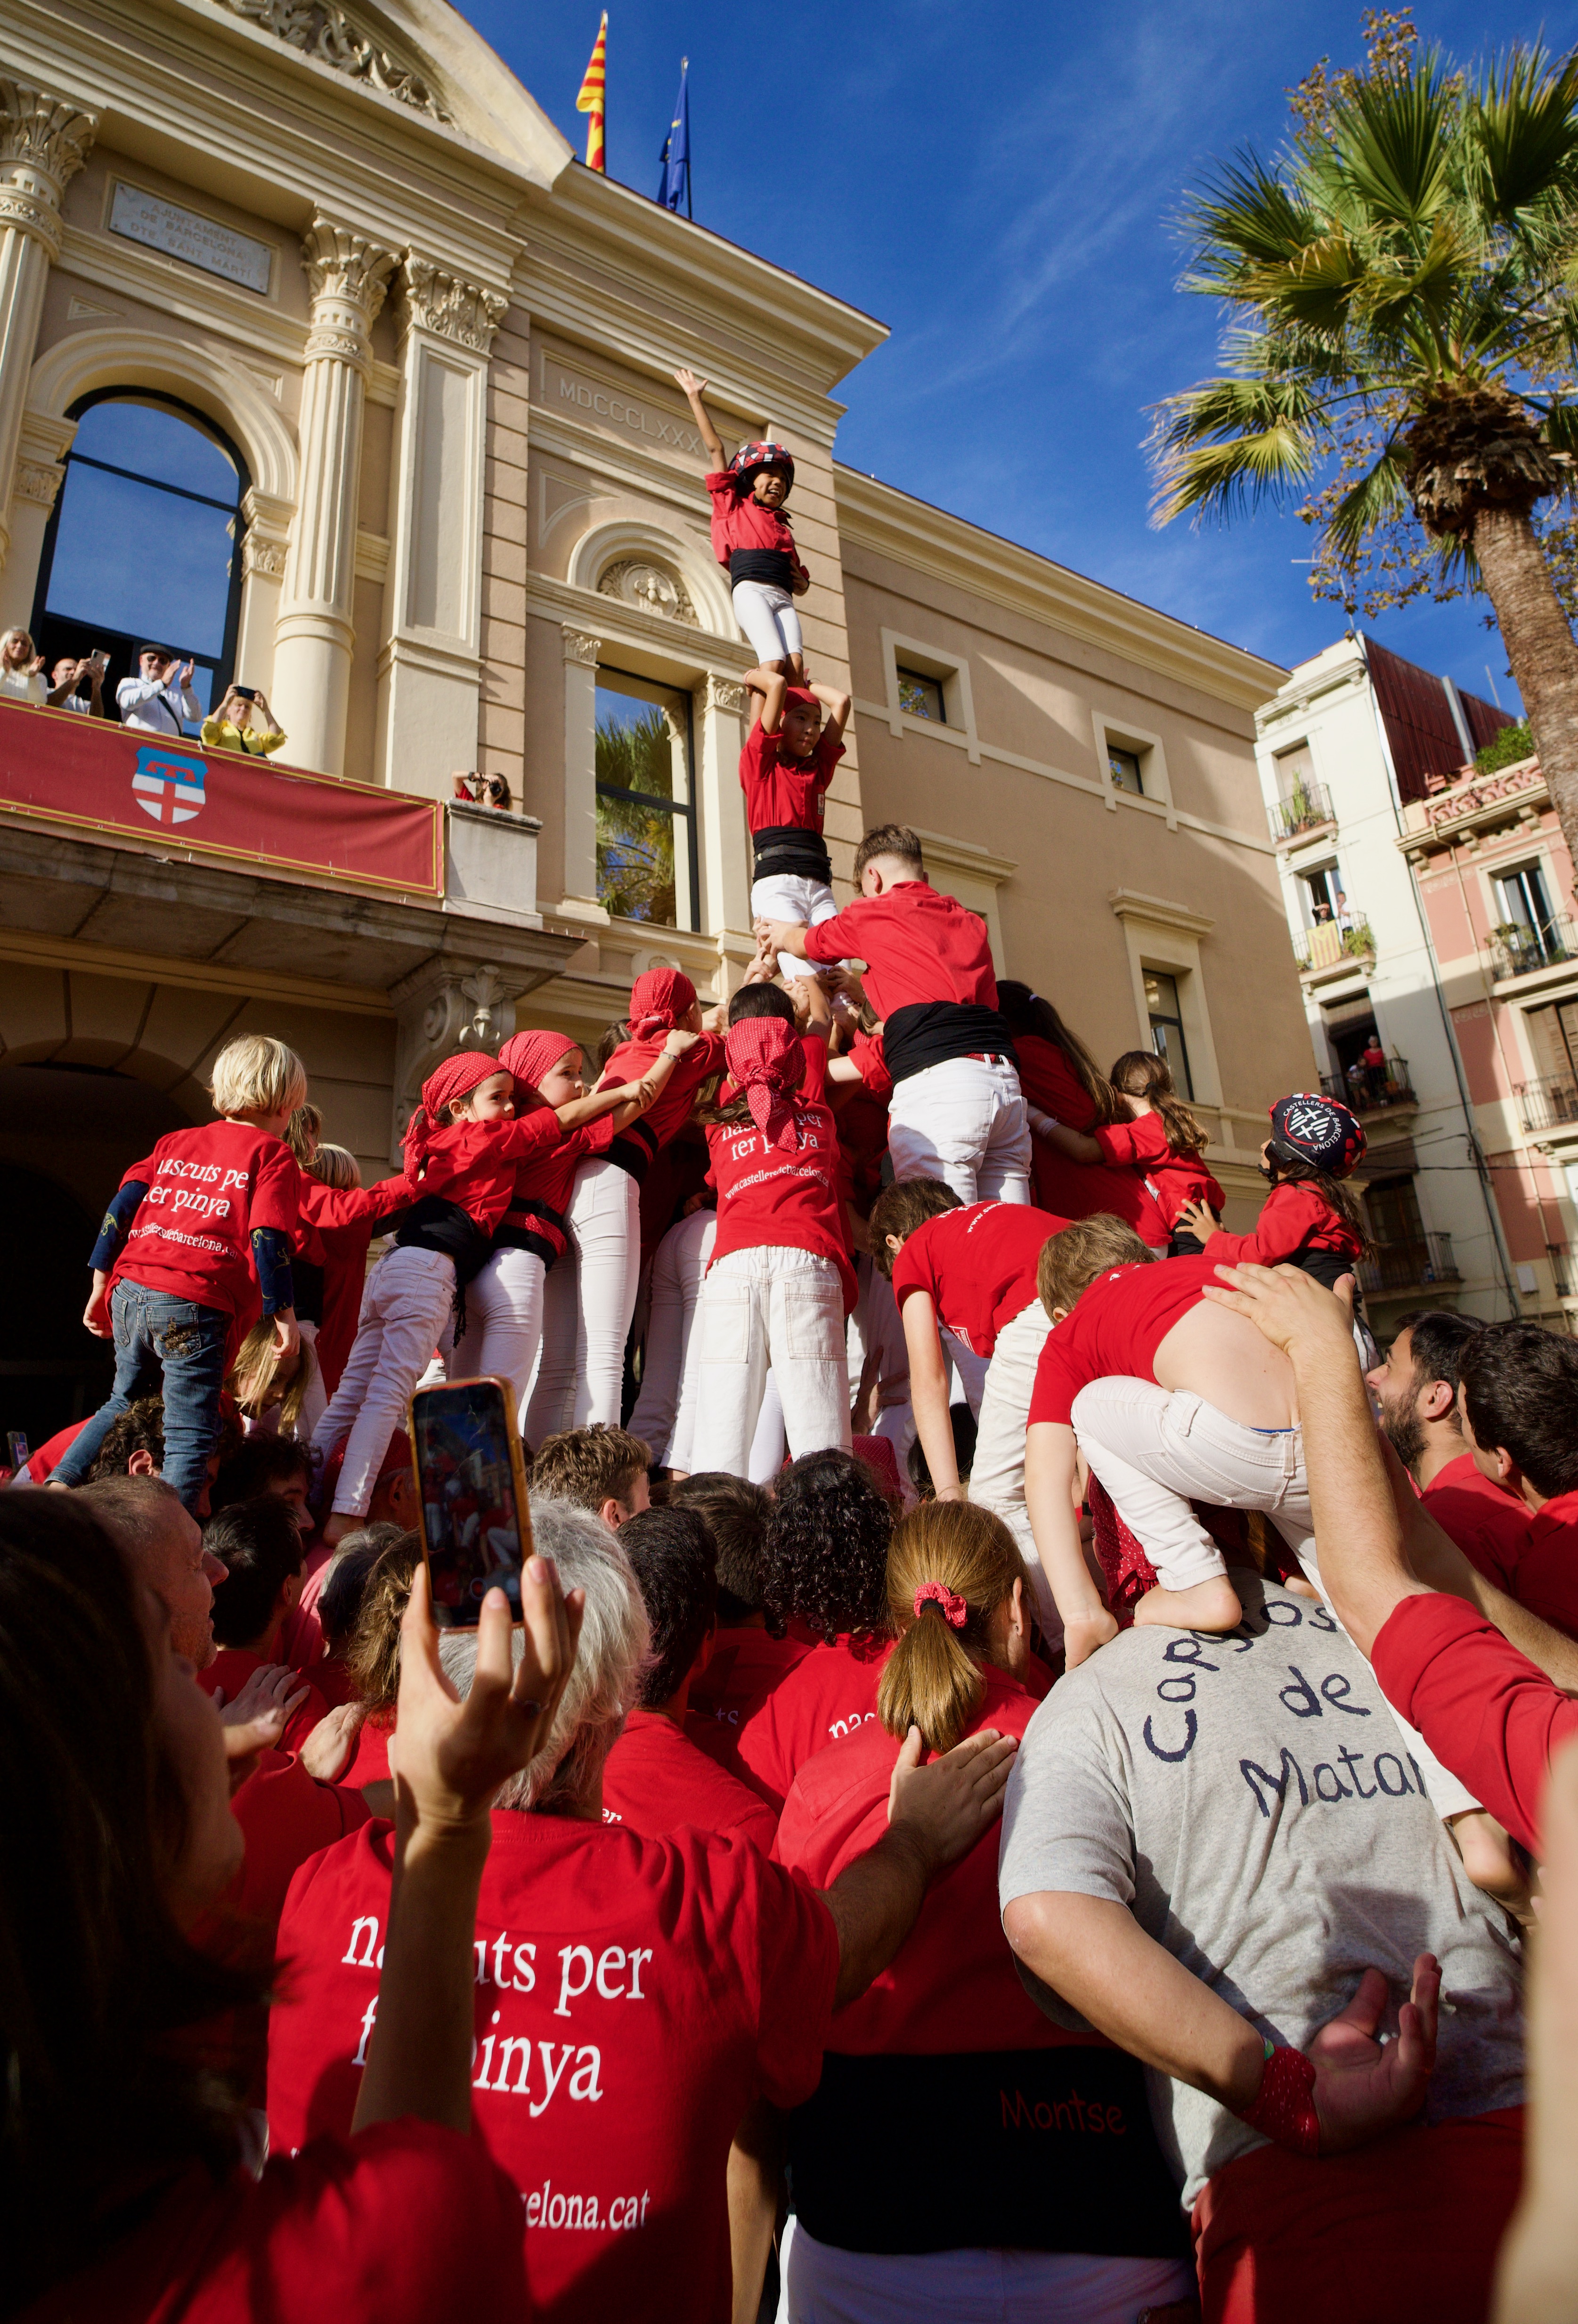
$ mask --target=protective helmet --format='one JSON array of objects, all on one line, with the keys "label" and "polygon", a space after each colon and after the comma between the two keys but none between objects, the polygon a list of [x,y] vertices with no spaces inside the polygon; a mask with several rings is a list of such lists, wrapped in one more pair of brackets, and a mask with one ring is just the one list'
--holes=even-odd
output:
[{"label": "protective helmet", "polygon": [[735,477],[742,491],[748,490],[756,473],[761,468],[771,466],[782,467],[787,473],[786,491],[792,488],[794,478],[794,460],[787,447],[775,442],[763,440],[747,443],[740,447],[730,462],[730,473]]},{"label": "protective helmet", "polygon": [[1366,1152],[1366,1136],[1361,1122],[1345,1104],[1323,1094],[1296,1092],[1276,1102],[1269,1110],[1272,1153],[1284,1162],[1303,1162],[1337,1178],[1349,1175]]}]

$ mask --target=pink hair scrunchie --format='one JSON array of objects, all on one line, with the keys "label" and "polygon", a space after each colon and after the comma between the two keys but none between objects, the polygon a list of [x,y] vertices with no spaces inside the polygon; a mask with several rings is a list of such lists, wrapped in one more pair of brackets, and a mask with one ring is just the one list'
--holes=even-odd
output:
[{"label": "pink hair scrunchie", "polygon": [[947,1623],[956,1630],[964,1628],[968,1618],[968,1606],[964,1598],[947,1590],[942,1583],[934,1581],[922,1584],[915,1593],[914,1612],[918,1620],[927,1603],[935,1602]]}]

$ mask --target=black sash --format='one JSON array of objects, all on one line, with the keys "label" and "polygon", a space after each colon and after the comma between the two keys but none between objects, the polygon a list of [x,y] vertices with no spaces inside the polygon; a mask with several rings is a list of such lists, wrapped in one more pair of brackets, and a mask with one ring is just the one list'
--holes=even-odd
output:
[{"label": "black sash", "polygon": [[[842,2249],[879,2254],[915,2254],[955,2248],[1014,2248],[1153,2258],[1186,2256],[1190,2248],[1177,2190],[1154,2133],[1142,2067],[1124,2052],[1103,2048],[1061,2046],[1046,2049],[945,2055],[846,2056],[827,2052],[817,2095],[789,2116],[789,2158],[796,2213],[811,2236]],[[902,2126],[947,2125],[946,2138],[903,2136]]]},{"label": "black sash", "polygon": [[631,1123],[627,1130],[614,1137],[604,1157],[626,1172],[639,1186],[643,1185],[651,1161],[659,1150],[656,1140],[642,1121]]},{"label": "black sash", "polygon": [[426,1249],[449,1257],[455,1265],[457,1286],[463,1288],[480,1270],[491,1254],[493,1244],[464,1208],[443,1197],[432,1195],[419,1198],[394,1235],[398,1247]]},{"label": "black sash", "polygon": [[797,826],[772,826],[752,833],[755,879],[775,874],[806,878],[831,883],[831,863],[823,834]]},{"label": "black sash", "polygon": [[1339,1279],[1345,1275],[1353,1277],[1353,1314],[1362,1321],[1364,1315],[1362,1291],[1359,1280],[1359,1261],[1353,1255],[1333,1250],[1304,1247],[1290,1255],[1288,1262],[1308,1274],[1328,1290],[1333,1290]]},{"label": "black sash", "polygon": [[546,1203],[531,1199],[507,1212],[494,1235],[494,1250],[521,1249],[540,1257],[548,1270],[560,1254],[559,1249],[537,1230],[545,1226],[568,1238],[568,1224],[563,1214]]},{"label": "black sash", "polygon": [[795,563],[787,550],[738,546],[730,551],[729,569],[732,585],[748,580],[761,586],[780,587],[792,594]]},{"label": "black sash", "polygon": [[888,1015],[883,1028],[883,1059],[895,1084],[939,1063],[965,1056],[1001,1055],[1018,1069],[1017,1055],[1007,1022],[998,1011],[983,1006],[941,1001],[904,1005]]}]

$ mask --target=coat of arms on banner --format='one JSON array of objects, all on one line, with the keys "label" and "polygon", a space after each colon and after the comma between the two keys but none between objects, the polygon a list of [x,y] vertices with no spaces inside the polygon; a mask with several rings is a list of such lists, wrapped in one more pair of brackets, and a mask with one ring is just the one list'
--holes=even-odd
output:
[{"label": "coat of arms on banner", "polygon": [[138,804],[152,820],[167,826],[191,821],[206,805],[206,761],[177,754],[162,745],[153,744],[139,748],[131,786]]}]

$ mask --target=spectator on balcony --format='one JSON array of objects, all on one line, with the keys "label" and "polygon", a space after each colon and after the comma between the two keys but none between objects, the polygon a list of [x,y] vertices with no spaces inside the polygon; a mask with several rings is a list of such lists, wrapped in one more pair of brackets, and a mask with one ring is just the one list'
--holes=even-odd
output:
[{"label": "spectator on balcony", "polygon": [[1349,906],[1344,891],[1338,888],[1335,892],[1335,917],[1338,927],[1345,933],[1352,931],[1357,924],[1356,916]]},{"label": "spectator on balcony", "polygon": [[[97,653],[81,658],[63,657],[55,663],[45,698],[49,706],[81,715],[102,717],[106,715],[102,696],[102,679],[106,659]],[[89,687],[85,698],[80,687],[85,678]]]},{"label": "spectator on balcony", "polygon": [[36,655],[32,639],[25,629],[13,627],[0,635],[0,695],[27,702],[31,705],[42,706],[48,697],[42,655]]},{"label": "spectator on balcony", "polygon": [[261,689],[232,684],[216,712],[203,719],[200,738],[205,748],[226,750],[254,757],[267,757],[283,746],[287,739]]},{"label": "spectator on balcony", "polygon": [[1372,1031],[1368,1043],[1358,1062],[1361,1075],[1361,1100],[1371,1105],[1380,1105],[1385,1102],[1388,1079],[1387,1059],[1377,1032]]},{"label": "spectator on balcony", "polygon": [[115,694],[122,724],[132,728],[180,739],[184,733],[185,722],[200,719],[203,708],[192,687],[193,664],[189,660],[178,668],[172,651],[162,644],[146,643],[138,651],[140,675],[121,680]]}]

